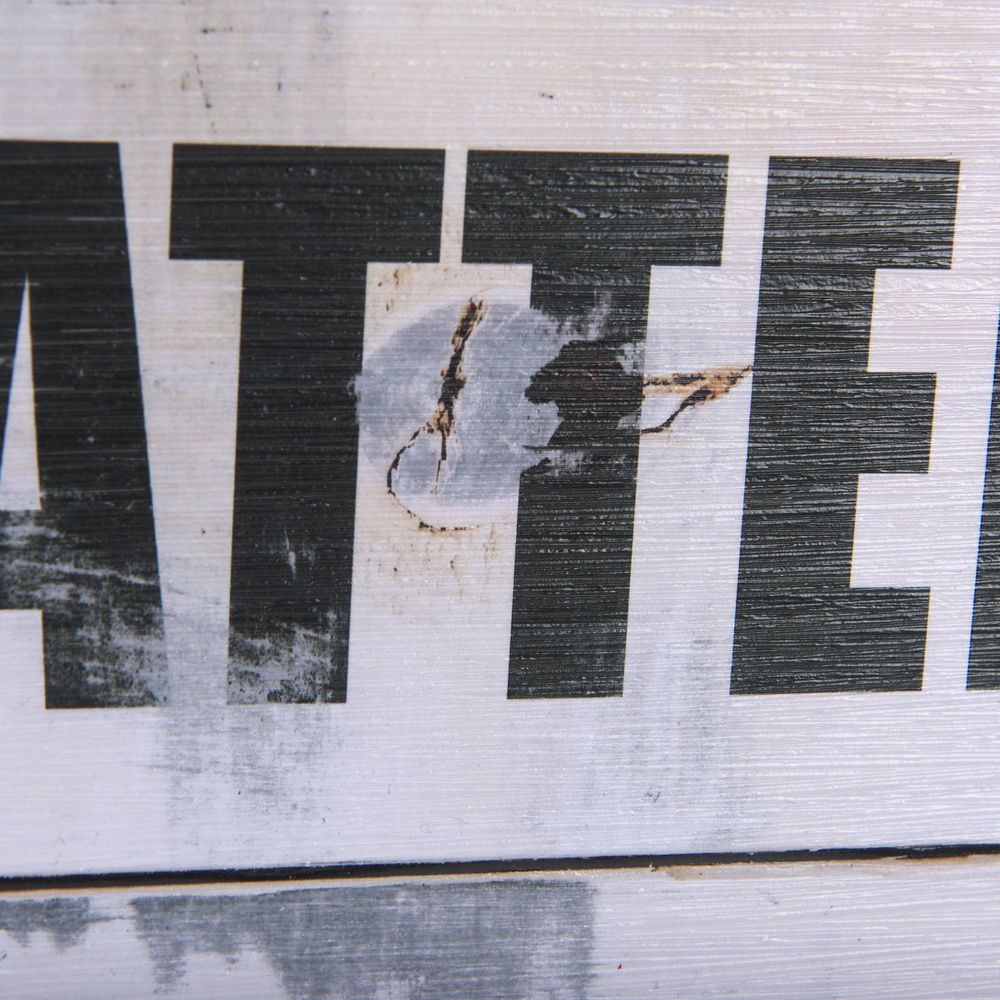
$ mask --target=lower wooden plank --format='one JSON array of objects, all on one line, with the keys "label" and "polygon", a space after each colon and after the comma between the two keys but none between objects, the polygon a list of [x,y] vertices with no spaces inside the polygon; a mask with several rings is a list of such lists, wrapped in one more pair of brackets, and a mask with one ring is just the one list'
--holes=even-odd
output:
[{"label": "lower wooden plank", "polygon": [[116,998],[167,997],[308,1000],[363,997],[377,1000],[650,997],[900,997],[996,997],[1000,992],[1000,858],[678,866],[657,869],[326,881],[0,893],[0,995],[12,998]]}]

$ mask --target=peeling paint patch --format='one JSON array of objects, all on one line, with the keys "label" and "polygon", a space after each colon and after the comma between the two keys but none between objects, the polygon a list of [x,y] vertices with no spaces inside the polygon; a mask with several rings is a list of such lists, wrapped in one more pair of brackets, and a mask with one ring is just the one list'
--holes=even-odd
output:
[{"label": "peeling paint patch", "polygon": [[[434,473],[434,487],[439,487],[442,464],[448,460],[448,441],[455,424],[455,413],[459,394],[468,382],[464,370],[464,358],[469,339],[481,322],[486,312],[484,300],[470,299],[460,315],[456,329],[452,336],[452,353],[447,365],[442,371],[441,390],[435,410],[423,426],[417,429],[395,455],[388,469],[386,479],[387,490],[395,499],[399,499],[394,488],[394,477],[405,454],[423,434],[440,438],[439,453]],[[426,523],[415,514],[421,527],[435,530],[433,526]],[[398,285],[398,268],[395,279]]]},{"label": "peeling paint patch", "polygon": [[[540,310],[475,295],[463,303],[441,308],[397,331],[367,362],[355,385],[366,456],[385,471],[386,490],[408,514],[415,528],[431,533],[461,532],[495,521],[501,507],[517,497],[521,473],[543,461],[549,474],[578,472],[585,455],[573,442],[574,419],[588,419],[586,395],[575,380],[565,381],[567,368],[590,371],[603,388],[621,382],[623,409],[614,416],[619,431],[633,429],[643,435],[668,432],[681,413],[724,397],[750,372],[751,366],[726,366],[698,372],[642,375],[641,351],[628,343],[609,349],[602,341],[609,318],[609,303],[602,301],[584,315],[557,319]],[[680,400],[674,410],[655,426],[640,427],[640,401],[670,395]],[[642,392],[624,391],[640,381]],[[393,277],[396,286],[401,281],[398,268]]]},{"label": "peeling paint patch", "polygon": [[517,496],[520,472],[537,461],[530,448],[545,445],[558,423],[555,406],[533,404],[525,394],[536,372],[559,351],[571,334],[544,313],[503,300],[491,301],[479,296],[436,310],[397,331],[366,363],[356,384],[363,448],[368,460],[383,471],[388,492],[403,506],[417,530],[441,531],[466,529],[490,522]]}]

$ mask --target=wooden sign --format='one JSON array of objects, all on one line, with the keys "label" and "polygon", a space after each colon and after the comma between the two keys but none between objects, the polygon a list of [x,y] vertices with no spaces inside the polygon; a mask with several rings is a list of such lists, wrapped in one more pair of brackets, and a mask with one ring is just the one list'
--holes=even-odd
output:
[{"label": "wooden sign", "polygon": [[0,875],[995,843],[1000,832],[1000,380],[995,376],[1000,278],[1000,133],[995,126],[997,14],[982,5],[859,4],[634,5],[582,12],[578,6],[415,5],[43,3],[10,3],[0,53],[0,428],[0,755],[6,774]]},{"label": "wooden sign", "polygon": [[19,1000],[69,996],[77,1000],[133,1000],[137,997],[250,997],[254,1000],[326,1000],[343,997],[487,1000],[692,997],[799,998],[852,997],[982,998],[996,995],[1000,982],[997,970],[998,870],[993,858],[955,860],[670,867],[648,870],[347,880],[166,886],[16,893],[0,900],[0,987]]}]

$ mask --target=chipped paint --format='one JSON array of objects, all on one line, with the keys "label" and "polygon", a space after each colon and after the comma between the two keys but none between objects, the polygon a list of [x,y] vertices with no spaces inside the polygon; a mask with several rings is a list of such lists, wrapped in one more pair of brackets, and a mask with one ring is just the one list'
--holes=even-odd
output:
[{"label": "chipped paint", "polygon": [[[562,352],[588,350],[604,357],[599,342],[608,319],[608,303],[604,299],[585,315],[558,320],[537,309],[515,306],[504,300],[491,304],[480,294],[456,306],[443,307],[392,332],[386,344],[369,359],[355,385],[369,457],[385,466],[385,488],[417,529],[432,534],[467,531],[494,519],[499,504],[517,496],[521,473],[539,462],[539,454],[552,470],[567,472],[579,469],[584,452],[558,443],[560,420],[555,400],[547,398],[545,386],[563,369]],[[675,410],[659,425],[639,428],[639,409],[631,409],[618,419],[646,434],[667,432],[681,413],[722,398],[742,381],[752,366],[721,366],[697,372],[642,376],[642,399],[671,395],[681,397]],[[640,357],[626,346],[616,349],[610,361],[621,378],[639,378]],[[396,267],[389,282],[395,292],[412,281],[409,268]],[[410,420],[422,400],[429,418]],[[384,314],[392,313],[395,299],[386,296]],[[390,438],[401,442],[386,456]],[[408,421],[417,429],[403,430]]]},{"label": "chipped paint", "polygon": [[688,410],[722,398],[740,383],[752,370],[752,365],[739,366],[724,366],[691,373],[676,373],[668,375],[645,375],[643,382],[643,397],[647,399],[664,394],[677,395],[681,398],[675,410],[664,420],[656,425],[640,428],[641,435],[658,434],[670,431],[678,417]]}]

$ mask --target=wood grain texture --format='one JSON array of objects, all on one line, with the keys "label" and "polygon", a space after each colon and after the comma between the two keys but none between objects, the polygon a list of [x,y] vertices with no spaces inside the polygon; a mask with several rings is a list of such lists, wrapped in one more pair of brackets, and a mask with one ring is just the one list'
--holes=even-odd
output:
[{"label": "wood grain texture", "polygon": [[558,873],[547,875],[424,878],[33,893],[0,896],[0,991],[19,1000],[59,997],[108,1000],[165,997],[318,1000],[337,998],[493,1000],[630,998],[900,998],[989,998],[1000,990],[996,928],[1000,913],[1000,869],[994,858],[952,860],[734,865]]},{"label": "wood grain texture", "polygon": [[[0,60],[0,877],[393,863],[984,843],[1000,845],[999,489],[1000,7],[985,0],[782,0],[648,3],[211,0],[5,0]],[[14,891],[0,882],[0,996],[7,998],[437,998],[994,997],[1000,995],[1000,860],[962,859],[809,862],[273,882]]]},{"label": "wood grain texture", "polygon": [[[0,581],[0,757],[6,769],[0,874],[20,875],[985,843],[1000,843],[1000,690],[992,682],[996,461],[983,508],[1000,302],[999,10],[991,3],[644,3],[338,3],[8,0],[0,44],[0,372],[5,412],[0,501],[7,530]],[[122,648],[150,677],[122,677],[115,656]],[[974,602],[979,650],[973,689],[967,687]],[[135,615],[108,580],[145,595]]]}]

